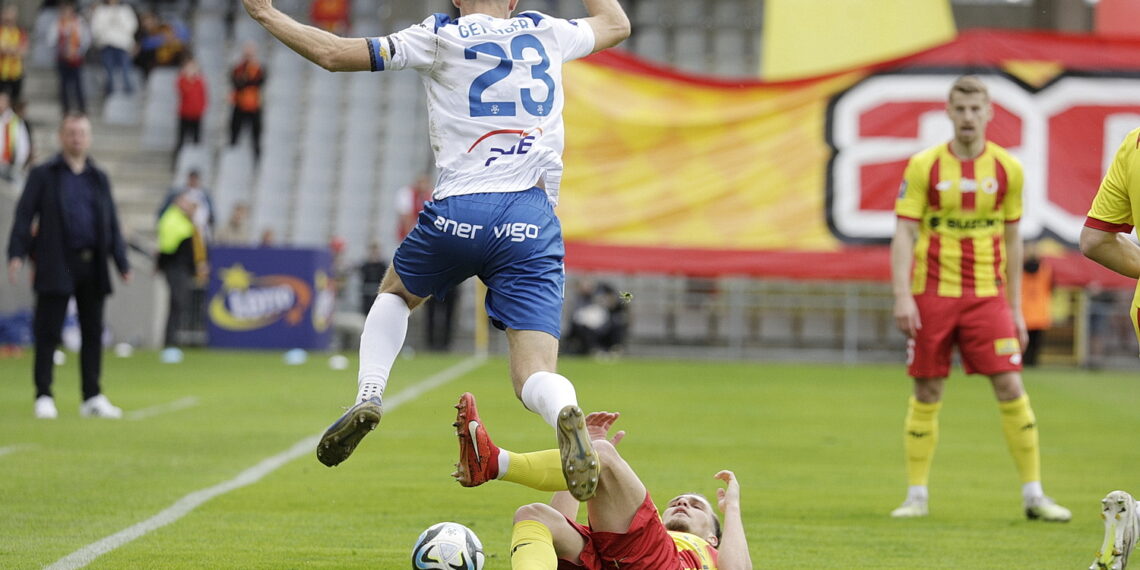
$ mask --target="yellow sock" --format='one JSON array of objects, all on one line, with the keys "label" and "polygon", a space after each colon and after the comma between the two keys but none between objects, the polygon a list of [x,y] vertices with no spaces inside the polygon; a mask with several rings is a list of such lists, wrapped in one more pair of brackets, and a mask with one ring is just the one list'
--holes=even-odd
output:
[{"label": "yellow sock", "polygon": [[908,403],[908,411],[904,425],[904,444],[908,482],[909,486],[927,486],[934,454],[938,439],[938,413],[941,406],[941,402],[929,404],[921,402],[911,396]]},{"label": "yellow sock", "polygon": [[516,522],[512,530],[510,562],[512,570],[557,570],[558,562],[551,532],[546,526],[539,522],[530,520]]},{"label": "yellow sock", "polygon": [[999,402],[1003,431],[1023,484],[1035,481],[1040,481],[1040,469],[1039,438],[1035,416],[1030,406],[1027,393],[1016,399],[1005,402]]},{"label": "yellow sock", "polygon": [[524,453],[516,453],[502,450],[503,454],[508,452],[509,464],[507,472],[503,475],[502,480],[520,484],[536,490],[554,492],[567,490],[565,478],[562,472],[561,460],[559,450],[553,449],[543,451]]}]

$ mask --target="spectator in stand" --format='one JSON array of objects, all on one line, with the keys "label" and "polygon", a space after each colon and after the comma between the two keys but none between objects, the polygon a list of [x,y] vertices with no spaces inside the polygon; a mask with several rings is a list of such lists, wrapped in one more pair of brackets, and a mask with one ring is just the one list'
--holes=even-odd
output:
[{"label": "spectator in stand", "polygon": [[136,58],[136,63],[142,71],[145,79],[153,68],[163,66],[180,66],[187,51],[191,39],[189,31],[181,22],[166,22],[154,13],[147,13],[142,16],[140,27],[139,52]]},{"label": "spectator in stand", "polygon": [[131,64],[131,54],[135,48],[135,35],[139,26],[138,19],[132,7],[117,0],[106,0],[95,7],[91,15],[91,31],[94,44],[98,49],[106,74],[105,95],[114,93],[114,76],[117,72],[121,77],[123,84],[123,92],[128,96],[134,93]]},{"label": "spectator in stand", "polygon": [[579,282],[577,304],[570,314],[570,331],[565,340],[565,351],[570,354],[606,357],[615,355],[620,349],[625,340],[629,319],[626,305],[621,296],[613,286],[604,282],[596,283],[589,279]]},{"label": "spectator in stand", "polygon": [[158,222],[157,233],[159,250],[157,269],[163,273],[169,287],[169,307],[164,336],[164,349],[161,358],[164,363],[176,363],[182,360],[179,333],[184,325],[195,321],[190,311],[194,310],[193,291],[196,286],[204,286],[208,273],[205,242],[195,222],[198,205],[187,193],[181,193],[164,210]]},{"label": "spectator in stand", "polygon": [[177,141],[174,153],[175,162],[185,140],[189,138],[194,145],[200,144],[201,136],[201,122],[207,107],[208,98],[206,81],[197,62],[193,57],[189,57],[183,64],[177,82],[177,88],[179,99],[179,127]]},{"label": "spectator in stand", "polygon": [[1053,285],[1053,273],[1051,264],[1039,256],[1037,243],[1031,243],[1026,246],[1022,280],[1022,310],[1028,333],[1028,342],[1023,353],[1023,365],[1032,367],[1037,366],[1046,330],[1051,327],[1051,309]]},{"label": "spectator in stand", "polygon": [[24,123],[23,119],[10,107],[10,95],[5,91],[0,91],[0,178],[8,182],[18,182],[22,180],[24,171],[30,161],[31,147],[30,134]]},{"label": "spectator in stand", "polygon": [[220,245],[243,247],[247,247],[251,245],[249,235],[248,220],[249,208],[247,202],[238,202],[233,205],[230,216],[225,225],[219,229],[215,237],[214,242]]},{"label": "spectator in stand", "polygon": [[310,7],[310,20],[314,26],[339,35],[347,31],[349,24],[349,14],[350,6],[348,0],[313,0]]},{"label": "spectator in stand", "polygon": [[374,241],[369,245],[368,258],[360,265],[360,271],[362,283],[361,288],[361,305],[360,310],[362,314],[367,315],[378,294],[380,285],[384,275],[387,271],[388,265],[384,258],[380,243]]},{"label": "spectator in stand", "polygon": [[28,34],[18,25],[18,7],[14,4],[7,4],[0,11],[0,91],[5,91],[9,93],[13,102],[21,98],[24,73],[24,61],[28,48]]},{"label": "spectator in stand", "polygon": [[12,101],[13,112],[21,119],[21,124],[25,130],[28,143],[29,152],[27,158],[21,168],[28,170],[36,160],[36,155],[35,140],[33,134],[31,125],[27,117],[27,101],[23,99]]},{"label": "spectator in stand", "polygon": [[192,217],[194,223],[200,234],[207,243],[211,241],[215,220],[213,203],[208,190],[203,186],[200,171],[193,169],[188,172],[187,181],[184,186],[171,188],[158,212],[159,217],[180,197],[192,202],[195,207]]},{"label": "spectator in stand", "polygon": [[278,246],[275,231],[271,228],[264,228],[261,233],[259,243],[259,247],[269,248]]},{"label": "spectator in stand", "polygon": [[64,3],[60,6],[57,19],[49,29],[49,41],[56,51],[57,69],[59,77],[59,92],[60,104],[65,115],[74,111],[86,114],[86,102],[82,72],[85,54],[90,44],[90,33],[86,24],[71,3]]},{"label": "spectator in stand", "polygon": [[399,215],[397,240],[404,239],[416,224],[420,213],[423,209],[425,202],[432,200],[432,188],[427,175],[420,175],[412,183],[397,190],[396,197],[396,209]]},{"label": "spectator in stand", "polygon": [[265,71],[258,58],[256,46],[253,42],[246,42],[243,46],[241,59],[232,70],[231,79],[233,90],[231,97],[233,106],[230,146],[236,146],[242,131],[248,126],[252,137],[252,144],[255,161],[260,159],[260,141],[262,121],[262,100],[261,91],[266,78]]}]

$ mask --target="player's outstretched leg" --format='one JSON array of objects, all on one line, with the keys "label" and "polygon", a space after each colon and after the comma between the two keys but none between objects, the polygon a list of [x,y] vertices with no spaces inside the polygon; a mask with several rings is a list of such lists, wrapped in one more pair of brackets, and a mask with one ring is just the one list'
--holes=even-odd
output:
[{"label": "player's outstretched leg", "polygon": [[459,442],[459,460],[456,466],[457,471],[453,475],[462,486],[473,487],[495,478],[499,472],[498,460],[500,449],[492,443],[478,415],[474,396],[470,393],[463,393],[457,405],[457,418],[454,424]]},{"label": "player's outstretched leg", "polygon": [[357,404],[351,408],[327,429],[319,442],[316,452],[319,461],[325,465],[331,467],[335,466],[346,460],[352,453],[364,436],[377,427],[383,413],[382,403],[379,397],[371,397]]},{"label": "player's outstretched leg", "polygon": [[599,478],[601,465],[586,427],[585,417],[581,409],[576,405],[568,405],[561,410],[558,417],[557,431],[563,472],[569,492],[579,501],[586,501],[594,496]]},{"label": "player's outstretched leg", "polygon": [[1105,533],[1101,548],[1100,547],[1089,570],[1124,570],[1136,542],[1138,531],[1138,514],[1136,502],[1130,494],[1120,490],[1109,493],[1102,501],[1102,516],[1105,526]]}]

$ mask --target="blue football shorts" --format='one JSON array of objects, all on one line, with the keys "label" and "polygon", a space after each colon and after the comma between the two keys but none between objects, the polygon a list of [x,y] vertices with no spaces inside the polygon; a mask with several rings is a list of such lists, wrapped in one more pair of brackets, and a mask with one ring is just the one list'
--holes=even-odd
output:
[{"label": "blue football shorts", "polygon": [[538,187],[519,192],[485,193],[455,196],[426,203],[416,225],[396,251],[393,262],[394,269],[408,291],[417,296],[443,298],[455,287],[471,276],[478,276],[487,287],[486,310],[493,324],[499,329],[536,330],[560,337],[565,277],[563,263],[565,253],[560,223],[544,191]]}]

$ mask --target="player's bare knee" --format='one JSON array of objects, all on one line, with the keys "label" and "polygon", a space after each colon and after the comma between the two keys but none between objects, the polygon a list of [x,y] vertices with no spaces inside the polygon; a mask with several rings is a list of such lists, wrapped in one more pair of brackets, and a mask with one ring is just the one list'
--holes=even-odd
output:
[{"label": "player's bare knee", "polygon": [[537,521],[549,527],[556,521],[563,518],[559,512],[549,505],[542,503],[532,503],[520,507],[516,510],[513,521],[515,523],[523,521]]},{"label": "player's bare knee", "polygon": [[621,459],[614,445],[609,440],[597,439],[592,442],[595,450],[601,460],[603,467],[608,464],[614,464],[614,462]]},{"label": "player's bare knee", "polygon": [[916,400],[923,403],[938,403],[942,398],[944,383],[944,378],[914,378],[914,395]]},{"label": "player's bare knee", "polygon": [[996,397],[999,401],[1009,401],[1019,398],[1025,393],[1020,374],[1016,372],[1007,372],[994,375],[990,378]]}]

